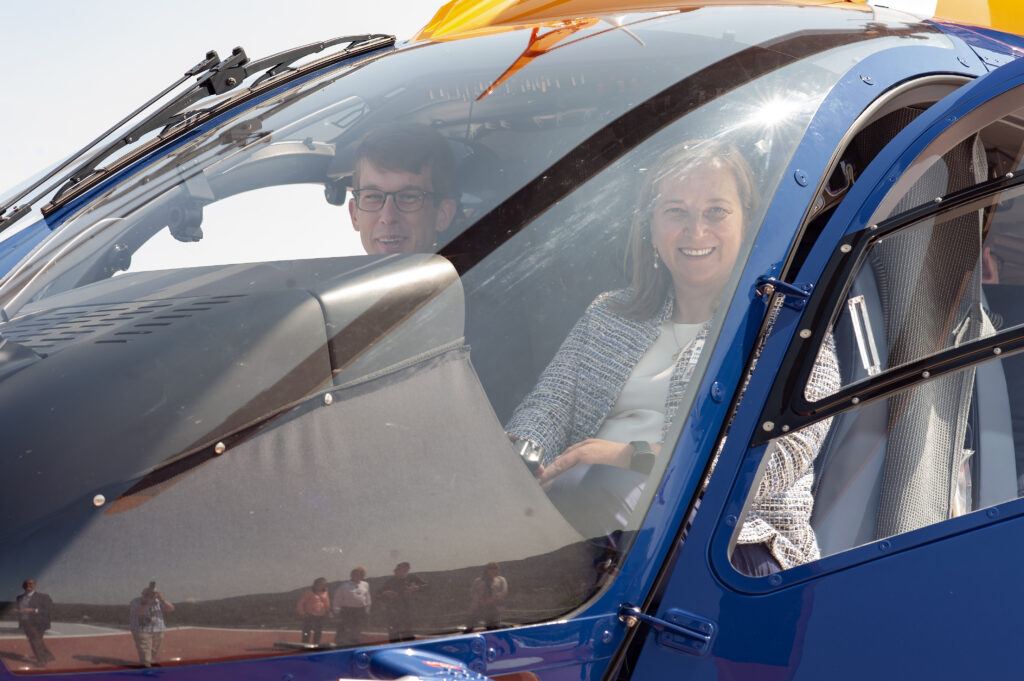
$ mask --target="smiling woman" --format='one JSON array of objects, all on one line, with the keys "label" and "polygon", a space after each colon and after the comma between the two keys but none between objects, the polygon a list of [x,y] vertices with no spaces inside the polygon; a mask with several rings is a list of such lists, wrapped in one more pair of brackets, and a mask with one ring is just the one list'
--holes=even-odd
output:
[{"label": "smiling woman", "polygon": [[[683,142],[665,152],[645,175],[631,225],[632,287],[600,295],[589,308],[505,428],[511,436],[544,453],[537,474],[542,485],[560,495],[567,485],[585,486],[587,478],[613,474],[607,467],[632,470],[623,500],[630,509],[646,483],[699,360],[727,282],[733,275],[745,239],[747,219],[756,212],[753,172],[735,147],[718,139]],[[769,466],[774,477],[772,494],[751,509],[747,525],[740,534],[734,560],[738,568],[752,575],[764,575],[817,558],[819,551],[810,524],[812,463],[828,429],[828,422],[815,429],[780,439]],[[838,365],[833,351],[822,351],[813,391],[834,392],[838,384]],[[798,466],[787,465],[789,459],[802,461]],[[601,405],[584,410],[584,403]],[[625,345],[624,336],[635,340]]]}]

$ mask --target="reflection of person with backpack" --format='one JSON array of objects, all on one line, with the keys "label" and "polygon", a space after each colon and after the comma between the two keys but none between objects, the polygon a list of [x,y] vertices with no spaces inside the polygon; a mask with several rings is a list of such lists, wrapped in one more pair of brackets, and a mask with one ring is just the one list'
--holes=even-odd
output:
[{"label": "reflection of person with backpack", "polygon": [[56,658],[44,643],[43,638],[46,630],[50,629],[51,623],[52,601],[49,595],[35,590],[36,584],[34,579],[26,579],[22,585],[24,592],[16,597],[16,606],[15,611],[18,615],[19,626],[25,634],[32,648],[38,666],[43,666]]},{"label": "reflection of person with backpack", "polygon": [[474,628],[481,619],[487,629],[495,629],[501,626],[501,614],[508,591],[507,580],[500,573],[500,568],[497,562],[490,562],[485,567],[482,576],[476,578],[473,582],[470,589],[470,604],[469,629]]},{"label": "reflection of person with backpack", "polygon": [[413,640],[411,621],[411,594],[427,586],[427,582],[414,575],[410,575],[410,562],[401,562],[394,568],[394,576],[387,581],[380,590],[379,594],[385,605],[385,618],[387,623],[389,638],[389,642],[397,642]]}]

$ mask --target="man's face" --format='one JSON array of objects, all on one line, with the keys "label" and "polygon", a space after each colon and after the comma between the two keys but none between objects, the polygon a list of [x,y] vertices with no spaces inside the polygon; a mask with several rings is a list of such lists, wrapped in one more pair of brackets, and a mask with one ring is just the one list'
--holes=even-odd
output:
[{"label": "man's face", "polygon": [[421,173],[387,170],[378,167],[370,161],[364,159],[359,162],[359,190],[378,190],[382,192],[395,192],[406,190],[427,192],[419,209],[409,212],[399,211],[394,196],[387,196],[383,207],[375,211],[365,211],[358,208],[355,199],[349,200],[349,210],[354,229],[359,232],[361,242],[367,254],[422,253],[433,252],[437,234],[449,226],[454,216],[455,202],[451,199],[438,199],[429,193],[434,190],[429,168],[425,168]]},{"label": "man's face", "polygon": [[35,590],[36,584],[34,580],[27,580],[23,583],[23,587],[26,592],[31,592]]}]

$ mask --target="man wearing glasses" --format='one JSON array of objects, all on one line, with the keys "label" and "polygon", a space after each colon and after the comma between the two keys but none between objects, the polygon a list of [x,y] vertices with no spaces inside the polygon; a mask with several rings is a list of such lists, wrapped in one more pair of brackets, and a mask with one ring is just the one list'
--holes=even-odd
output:
[{"label": "man wearing glasses", "polygon": [[349,202],[349,211],[354,229],[359,232],[362,245],[369,255],[436,252],[438,234],[449,227],[456,213],[452,179],[453,157],[447,142],[438,132],[424,126],[395,124],[381,127],[369,132],[357,147],[353,179],[353,197]]}]

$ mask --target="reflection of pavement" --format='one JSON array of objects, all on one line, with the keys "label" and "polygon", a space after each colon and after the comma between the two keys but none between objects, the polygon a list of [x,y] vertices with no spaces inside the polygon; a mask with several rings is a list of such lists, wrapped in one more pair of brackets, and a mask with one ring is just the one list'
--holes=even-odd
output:
[{"label": "reflection of pavement", "polygon": [[[47,637],[62,637],[95,636],[109,634],[123,634],[125,629],[116,628],[76,623],[70,623],[54,622],[51,629],[47,633]],[[0,639],[24,637],[17,625],[0,627]]]},{"label": "reflection of pavement", "polygon": [[[44,667],[34,666],[28,640],[18,631],[11,632],[5,627],[0,638],[0,660],[7,669],[16,674],[91,671],[138,666],[136,649],[129,631],[97,626],[65,623],[55,623],[44,640],[57,659]],[[281,642],[298,644],[301,640],[301,632],[297,630],[240,630],[193,627],[167,629],[157,662],[166,666],[232,659],[278,656],[288,653],[275,645]],[[333,634],[325,633],[324,642],[333,640]],[[371,642],[367,636],[362,643],[383,643],[378,639]]]}]

